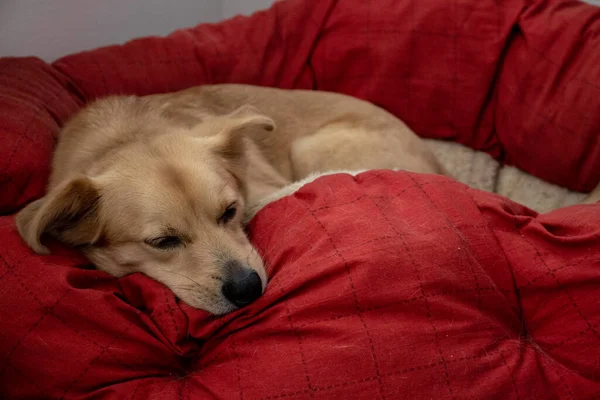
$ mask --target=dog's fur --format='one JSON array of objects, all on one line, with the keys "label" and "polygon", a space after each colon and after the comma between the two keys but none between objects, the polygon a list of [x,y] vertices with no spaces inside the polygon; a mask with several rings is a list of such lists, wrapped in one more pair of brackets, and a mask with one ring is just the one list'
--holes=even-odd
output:
[{"label": "dog's fur", "polygon": [[80,248],[98,268],[118,277],[134,272],[142,272],[168,286],[181,299],[192,306],[217,314],[226,313],[238,308],[224,296],[223,287],[239,267],[257,272],[264,291],[267,279],[261,258],[249,243],[243,228],[244,211],[285,186],[319,171],[338,170],[397,169],[426,173],[444,173],[435,158],[422,141],[403,123],[387,112],[366,102],[339,94],[307,91],[290,91],[241,85],[215,85],[192,88],[180,92],[142,97],[120,96],[101,99],[87,106],[65,125],[55,152],[52,171],[46,196],[28,205],[17,216],[17,226],[26,243],[37,253],[44,254],[50,250],[41,242],[44,235],[50,235],[67,244]]}]

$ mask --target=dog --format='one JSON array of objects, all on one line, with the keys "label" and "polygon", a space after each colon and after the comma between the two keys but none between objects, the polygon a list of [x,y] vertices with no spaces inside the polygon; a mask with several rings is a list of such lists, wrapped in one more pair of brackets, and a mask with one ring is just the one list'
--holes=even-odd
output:
[{"label": "dog", "polygon": [[261,258],[248,240],[244,228],[246,210],[254,210],[261,201],[292,183],[322,171],[349,170],[398,169],[415,172],[441,174],[445,172],[427,146],[400,120],[377,106],[349,96],[327,92],[277,89],[235,84],[198,86],[174,93],[145,96],[109,96],[90,103],[67,122],[63,128],[55,151],[46,195],[28,205],[16,215],[17,228],[27,245],[41,255],[50,251],[43,241],[48,236],[81,250],[97,268],[118,277],[138,271],[166,285],[185,303],[213,314],[224,314],[245,306],[261,296],[267,284],[267,275]]}]

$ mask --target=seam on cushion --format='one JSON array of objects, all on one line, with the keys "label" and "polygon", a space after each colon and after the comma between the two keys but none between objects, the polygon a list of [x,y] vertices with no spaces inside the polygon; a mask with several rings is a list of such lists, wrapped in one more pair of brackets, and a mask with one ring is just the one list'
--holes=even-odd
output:
[{"label": "seam on cushion", "polygon": [[[169,303],[170,303],[170,296],[168,290],[165,288],[163,288],[163,293],[165,297],[165,305],[166,303],[168,308],[167,310],[170,315],[176,335],[175,342],[179,341],[179,334],[180,332],[176,321],[174,316],[173,309]],[[173,343],[173,345],[176,345],[176,343]]]},{"label": "seam on cushion", "polygon": [[[404,368],[396,371],[384,374],[383,377],[390,377],[398,375],[406,375],[407,373],[420,372],[430,369],[439,367],[444,364],[440,361],[427,364],[422,364]],[[372,381],[378,378],[375,376],[369,377],[351,381],[319,387],[314,390],[317,392],[324,392]],[[500,350],[490,350],[479,354],[463,356],[454,358],[447,363],[451,364],[460,363],[466,361],[476,361],[485,357],[489,358],[491,354],[500,354]],[[274,395],[262,397],[261,400],[271,400],[283,398],[291,398],[301,396],[307,393],[307,389],[294,392],[284,392]]]},{"label": "seam on cushion", "polygon": [[567,343],[580,338],[584,335],[589,332],[592,332],[592,328],[588,327],[580,331],[575,335],[563,340],[557,344],[553,345],[549,345],[545,347],[547,347],[549,351],[554,350],[562,346]]},{"label": "seam on cushion", "polygon": [[[291,311],[287,302],[284,302],[286,311],[286,316],[291,329],[293,332],[297,340],[300,355],[303,369],[305,376],[306,383],[308,387],[311,398],[314,398],[314,387],[311,382],[308,372],[308,367],[305,356],[304,352],[304,348],[301,336],[298,332],[298,328],[294,324],[291,317]],[[281,294],[285,296],[284,285],[280,285],[280,290]]]},{"label": "seam on cushion", "polygon": [[[584,77],[581,75],[573,75],[568,81],[564,82],[558,93],[560,93],[560,97],[556,96],[554,100],[558,107],[563,104],[567,89],[573,82],[577,81],[594,90],[598,94],[600,94],[600,86]],[[597,143],[589,143],[589,140],[593,138],[590,136],[588,139],[588,150],[591,144],[592,146],[592,150],[586,153],[591,157],[588,159],[598,159],[598,152],[600,152],[600,147]],[[529,45],[528,47],[541,58],[555,66],[560,68],[561,65],[557,63],[545,54],[534,47]],[[552,121],[553,125],[560,129],[577,134],[580,132],[575,131],[570,127],[557,124],[556,121]],[[590,117],[579,112],[578,108],[572,109],[580,118],[589,121]],[[582,159],[577,166],[577,171],[581,170],[583,161]],[[550,120],[551,117],[546,117]]]},{"label": "seam on cushion", "polygon": [[[50,70],[47,75],[55,84],[71,97],[75,97],[80,101],[85,102],[85,100],[80,94],[80,90],[74,83],[71,78],[53,66],[54,65],[44,64]],[[40,119],[38,114],[34,113],[30,120],[25,126],[24,130],[20,132],[16,132],[17,140],[14,148],[8,158],[6,165],[10,165],[16,153],[21,150],[21,140],[28,140],[34,142],[29,136],[31,129],[31,125],[36,121]],[[28,177],[22,185],[17,185],[14,181],[12,176],[5,172],[5,168],[2,173],[10,183],[18,190],[19,194],[22,194],[24,187],[25,189],[34,173],[30,171]],[[56,118],[54,114],[46,105],[47,103],[36,105],[36,111],[46,114],[56,123],[59,128],[62,124]],[[48,91],[46,86],[42,84],[41,88],[49,95],[47,102],[51,102],[62,106],[62,103],[57,102],[59,94],[54,91]],[[48,133],[55,144],[58,139],[53,134],[52,130],[48,130]],[[63,77],[67,84],[59,79],[56,75]],[[30,104],[21,104],[30,109]],[[18,103],[23,103],[20,98]]]},{"label": "seam on cushion", "polygon": [[[322,21],[320,24],[317,23],[311,19],[308,20],[318,27],[318,31],[314,39],[311,47],[307,54],[305,65],[310,73],[311,85],[312,90],[318,90],[318,83],[320,80],[317,76],[313,63],[314,54],[320,42],[323,32],[323,28],[326,27],[331,15],[338,4],[338,0],[333,0]],[[299,83],[302,79],[303,75],[301,71],[296,77],[293,83],[293,87],[297,88]]]},{"label": "seam on cushion", "polygon": [[[48,88],[47,82],[41,83],[35,80],[34,81],[22,78],[22,77],[13,75],[7,80],[9,83],[16,82],[22,83],[37,91],[49,96],[54,101],[58,95],[54,90]],[[17,100],[17,102],[29,108],[32,104],[28,101],[13,95],[14,94],[22,94],[27,96],[27,98],[34,98],[39,102],[39,96],[34,96],[28,93],[23,93],[20,88],[16,89],[11,88],[9,92],[11,94],[3,94],[4,97],[12,101]],[[47,76],[59,87],[65,90],[66,93],[69,93],[68,89],[53,75],[54,71],[52,69],[52,73],[48,73]],[[45,103],[43,102],[35,105],[36,111],[45,111]],[[47,63],[45,67],[48,67]]]},{"label": "seam on cushion", "polygon": [[489,231],[494,239],[498,248],[501,250],[503,257],[509,270],[517,303],[518,311],[518,317],[521,322],[521,331],[518,335],[523,338],[528,336],[528,332],[526,322],[524,319],[524,315],[521,300],[521,294],[520,289],[517,283],[513,268],[508,258],[504,249],[499,240],[495,230],[490,225],[481,208],[473,196],[473,190],[476,189],[469,188],[466,192],[467,196],[477,208],[482,218],[485,222]]},{"label": "seam on cushion", "polygon": [[[465,248],[472,249],[469,243],[458,230],[456,226],[449,220],[446,214],[442,212],[434,202],[426,191],[422,189],[423,194],[427,197],[430,203],[446,221],[449,226],[455,233]],[[518,399],[520,398],[517,387],[514,375],[514,371],[509,368],[503,353],[500,348],[498,351],[502,358],[504,366],[509,370],[510,377],[514,392]],[[515,281],[513,280],[515,295],[519,301],[520,321],[524,327],[524,322],[522,316],[522,309],[520,306],[520,295]],[[467,197],[471,199],[479,212],[480,212],[481,217],[487,224],[487,220],[483,216],[481,210],[470,194],[470,189],[467,187]],[[479,284],[474,270],[473,269],[473,264],[471,258],[468,258],[471,271],[475,278],[477,287],[479,290]],[[409,178],[417,185],[419,184],[412,175],[408,174]],[[503,252],[507,264],[511,270],[511,276],[512,274],[512,268],[511,268],[505,253]],[[481,293],[478,289],[478,307],[480,304]],[[498,240],[494,233],[492,232],[495,239],[498,243]],[[495,284],[490,277],[490,281]]]},{"label": "seam on cushion", "polygon": [[[548,116],[537,110],[532,110],[533,113],[542,119],[544,123],[538,127],[538,131],[543,131],[546,126],[550,125],[561,131],[565,131],[576,136],[580,133],[572,127],[561,125],[554,121],[552,116]],[[503,119],[508,120],[507,115],[515,106],[512,101],[509,105],[497,105],[498,112],[503,114]],[[520,159],[512,159],[506,164],[515,166],[523,171],[527,172],[540,179],[537,175],[530,172],[530,169],[524,169],[519,165],[522,160]],[[567,187],[563,184],[555,180],[551,180],[550,182],[562,187],[570,188],[572,187]],[[518,100],[521,105],[529,105],[521,99]],[[503,146],[505,156],[509,154],[506,148]],[[516,95],[520,92],[517,88],[512,94]],[[523,147],[523,143],[518,143],[518,148]],[[573,190],[581,191],[576,185]],[[525,140],[531,141],[532,137],[527,137]],[[523,128],[520,125],[518,129]],[[509,90],[507,86],[503,86]],[[536,164],[533,168],[537,168]],[[578,166],[578,170],[582,169]],[[547,179],[551,179],[551,177],[546,178]],[[596,149],[599,146],[595,146]],[[496,193],[498,191],[494,189]]]},{"label": "seam on cushion", "polygon": [[[42,113],[46,114],[59,125],[60,125],[54,116],[43,103],[35,106],[35,111],[30,119],[25,125],[23,130],[18,132],[13,131],[16,135],[16,140],[12,151],[6,159],[5,166],[2,170],[2,174],[5,178],[5,182],[9,183],[17,190],[18,195],[22,194],[24,188],[26,188],[33,173],[29,170],[29,176],[22,185],[18,185],[14,180],[12,175],[5,172],[11,164],[14,157],[21,149],[21,142],[24,140],[34,141],[29,137],[31,130],[31,125],[40,119],[38,113]],[[72,81],[65,75],[61,73],[51,66],[45,63],[45,66],[51,69],[52,73],[47,74],[50,79],[67,93],[79,97],[61,82],[53,73],[57,73],[61,74],[70,82]],[[41,85],[42,90],[49,95],[48,101],[58,104],[57,101],[59,94],[54,91],[47,91],[46,85]],[[52,140],[55,144],[57,140],[53,135],[51,130],[47,130]],[[2,95],[10,101],[14,96],[8,96]],[[22,106],[23,100],[16,98]],[[23,104],[30,110],[29,104]],[[19,80],[17,76],[17,81]]]},{"label": "seam on cushion", "polygon": [[[354,284],[348,262],[336,246],[331,236],[325,226],[311,209],[303,201],[302,204],[321,228],[326,235],[332,249],[338,255],[339,259],[343,262],[350,285],[352,289],[352,294],[357,315],[363,326],[364,331],[370,346],[371,354],[379,386],[379,393],[382,399],[385,399],[378,358],[375,353],[374,345],[372,337],[362,315],[362,310],[357,296],[355,284]],[[356,181],[356,176],[352,178]]]},{"label": "seam on cushion", "polygon": [[[504,67],[505,62],[504,58],[509,50],[513,45],[514,38],[509,38],[502,52],[502,57],[501,62],[497,67],[497,78],[495,84],[495,88],[508,90],[512,97],[506,101],[505,105],[501,105],[499,100],[495,101],[494,117],[494,128],[497,129],[497,120],[509,120],[508,114],[509,110],[513,108],[516,103],[522,104],[521,97],[523,96],[519,96],[523,90],[519,84],[529,79],[530,75],[534,74],[534,69],[539,65],[539,61],[536,63],[532,63],[524,73],[518,77],[517,81],[518,83],[516,88],[513,92],[509,86],[510,85],[505,85],[500,82],[500,77],[501,71]],[[495,135],[501,145],[504,155],[502,162],[508,158],[508,152],[506,146],[501,142],[502,136],[498,131]],[[542,117],[546,117],[537,110],[536,114]],[[497,93],[495,97],[498,97]]]},{"label": "seam on cushion", "polygon": [[140,372],[145,372],[146,370],[139,367],[137,367],[124,361],[124,360],[113,353],[106,353],[107,358],[111,358],[112,359],[121,367],[125,369],[130,371],[139,373]]},{"label": "seam on cushion", "polygon": [[[561,96],[554,96],[553,101],[558,107],[568,86],[574,81],[578,81],[597,92],[600,92],[600,87],[586,78],[579,75],[572,76],[557,89]],[[513,109],[516,103],[522,103],[522,99],[518,96],[521,92],[521,88],[517,87],[514,91],[507,85],[498,84],[498,86],[508,90],[512,96],[511,100],[506,103],[503,107],[499,103],[495,104],[498,111],[503,117],[506,121],[509,110]],[[532,74],[534,69],[542,62],[547,62],[551,64],[555,67],[560,67],[561,65],[549,57],[543,52],[527,43],[528,49],[537,56],[537,62],[531,68],[518,78],[518,82],[523,82]],[[550,124],[558,129],[577,134],[578,132],[571,127],[560,125],[554,120],[554,116],[549,116],[543,113],[539,110],[534,110],[534,113],[545,121],[544,125]],[[583,119],[590,120],[587,116],[580,113],[578,109],[573,109],[574,112]],[[594,146],[595,153],[598,153],[600,146]],[[511,164],[519,165],[513,161]]]},{"label": "seam on cushion", "polygon": [[233,339],[230,347],[226,349],[232,348],[231,349],[234,355],[236,363],[236,372],[238,388],[240,395],[240,400],[243,400],[243,394],[241,378],[241,371],[240,360],[239,355],[237,351],[237,346],[234,339]]},{"label": "seam on cushion", "polygon": [[179,311],[180,310],[171,306],[168,306],[167,308],[162,311],[155,314],[144,314],[150,316],[151,316],[152,319],[158,318],[168,313],[171,313],[175,311]]},{"label": "seam on cushion", "polygon": [[94,340],[91,339],[87,337],[63,318],[58,316],[53,310],[49,314],[60,322],[72,331],[77,335],[82,338],[86,341],[100,348],[101,348],[105,347],[103,346]]},{"label": "seam on cushion", "polygon": [[[8,272],[12,271],[13,268],[17,266],[27,258],[27,256],[23,256],[15,262],[12,263],[12,266],[5,258],[1,251],[0,254],[0,261],[4,266]],[[1,225],[4,226],[2,227],[11,225],[10,223],[8,223]]]},{"label": "seam on cushion", "polygon": [[[377,311],[402,304],[408,304],[416,302],[419,300],[424,300],[436,297],[443,297],[443,296],[471,293],[479,290],[475,288],[473,289],[464,289],[427,294],[426,298],[422,297],[415,297],[381,305],[369,307],[364,309],[365,312]],[[308,322],[298,326],[301,328],[318,323],[348,318],[353,316],[353,314],[345,314],[331,317],[325,319]],[[487,287],[478,289],[482,291],[499,291],[513,293],[513,291],[503,290],[496,287]]]},{"label": "seam on cushion", "polygon": [[516,382],[514,371],[514,369],[511,369],[508,365],[506,358],[502,349],[498,349],[499,353],[501,356],[503,365],[504,365],[509,372],[513,389],[515,393],[517,400],[520,400],[520,397]]},{"label": "seam on cushion", "polygon": [[[364,313],[382,310],[390,307],[394,307],[400,304],[408,304],[416,302],[424,298],[421,296],[390,303],[379,306],[373,306],[364,309]],[[301,328],[325,322],[337,321],[357,316],[355,314],[344,314],[313,321],[298,325],[297,328]],[[451,294],[462,294],[474,292],[476,289],[460,289],[460,290],[440,292],[433,294],[429,294],[426,298],[431,298],[450,295]],[[200,365],[201,369],[208,367],[214,362],[223,354],[229,351],[229,348],[225,348],[215,354],[209,359],[204,362]],[[514,293],[513,291],[503,290],[496,287],[489,287],[481,289],[484,291],[499,291]],[[244,345],[251,345],[264,339],[258,337],[257,339],[249,340],[243,342]]]},{"label": "seam on cushion", "polygon": [[[364,309],[364,313],[368,312],[377,311],[402,304],[409,304],[425,299],[421,296],[407,299],[378,306],[369,307]],[[357,316],[355,314],[344,314],[313,321],[298,325],[298,328],[302,328],[324,322],[336,321]],[[436,297],[445,296],[452,294],[461,294],[474,292],[476,289],[463,289],[459,290],[442,292],[427,295],[427,299]],[[216,354],[209,360],[204,363],[203,367],[209,366],[213,362],[228,349],[224,349]],[[513,291],[503,290],[496,287],[481,288],[485,291],[499,291],[514,293]],[[253,344],[262,340],[262,338],[251,340],[244,342],[245,345]]]},{"label": "seam on cushion", "polygon": [[[561,63],[557,62],[548,56],[547,57],[547,52],[541,52],[538,48],[534,47],[527,43],[528,48],[534,52],[541,58],[549,62],[557,67],[561,67],[562,65]],[[572,81],[576,79],[593,88],[600,91],[600,87],[597,83],[592,81],[588,78],[581,75],[574,75]],[[563,24],[567,25],[571,25],[571,23],[565,22],[563,19]]]},{"label": "seam on cushion", "polygon": [[122,336],[125,335],[134,324],[135,323],[130,323],[123,331],[113,338],[113,340],[109,342],[106,346],[103,346],[99,354],[89,362],[86,368],[66,387],[62,394],[61,399],[62,400],[64,399],[66,395],[85,374],[91,369],[93,364],[99,360],[104,354],[112,345],[114,343],[121,339]]},{"label": "seam on cushion", "polygon": [[23,179],[21,185],[17,185],[11,178],[11,181],[17,190],[19,195],[22,195],[27,187],[28,187],[32,177],[33,177],[34,173],[35,172],[29,171],[27,171],[27,173]]},{"label": "seam on cushion", "polygon": [[[89,95],[77,84],[75,79],[71,77],[71,75],[64,71],[61,65],[63,57],[50,64],[50,66],[54,72],[60,75],[66,79],[69,87],[62,85],[67,91],[67,92],[75,97],[84,104],[88,102]],[[88,68],[91,65],[97,69],[100,74],[104,87],[107,87],[106,82],[106,78],[103,72],[95,58],[91,59],[93,60],[85,63],[79,62],[80,66],[85,64]],[[91,81],[91,79],[79,79],[84,82],[87,81]],[[136,65],[136,63],[131,63],[127,65]]]},{"label": "seam on cushion", "polygon": [[529,286],[535,283],[539,280],[543,279],[549,276],[553,273],[569,267],[577,266],[580,263],[586,261],[594,256],[599,256],[595,252],[577,260],[577,262],[567,263],[555,268],[550,268],[544,273],[528,281],[522,288]]},{"label": "seam on cushion", "polygon": [[[53,310],[71,291],[70,288],[67,292],[57,299],[50,307],[46,307],[43,303],[40,303],[45,310],[42,316],[38,318],[36,322],[30,327],[26,333],[22,334],[18,341],[15,344],[8,353],[4,360],[5,365],[0,372],[0,376],[4,375],[4,373],[8,367],[11,362],[11,357],[15,351],[26,337],[38,326],[47,316],[51,314]],[[23,285],[21,281],[17,278],[22,285]],[[39,298],[35,301],[39,302]]]},{"label": "seam on cushion", "polygon": [[[597,339],[600,339],[600,333],[594,327],[594,326],[582,312],[577,303],[565,287],[551,270],[546,261],[537,248],[523,235],[521,235],[523,241],[529,245],[535,252],[540,261],[549,272],[560,290],[566,295],[576,312],[586,324],[591,331],[593,332]],[[583,375],[578,371],[571,368],[557,360],[536,342],[533,336],[530,334],[530,341],[533,347],[555,365],[563,368],[572,373],[585,379],[590,379]],[[570,395],[571,393],[571,388],[564,380],[562,375],[556,369],[555,371],[561,381],[566,387]],[[514,218],[516,223],[515,228],[515,232],[520,233],[521,231],[518,221]]]},{"label": "seam on cushion", "polygon": [[[470,199],[479,212],[482,219],[483,219],[488,230],[492,235],[497,245],[501,250],[510,272],[513,283],[513,291],[517,300],[517,304],[519,313],[518,317],[521,322],[521,332],[519,333],[519,337],[523,338],[527,330],[523,315],[523,309],[522,309],[520,293],[512,267],[505,252],[498,239],[494,231],[487,220],[483,215],[482,211],[478,204],[473,197],[471,188],[467,187],[466,193],[468,198]],[[504,365],[509,371],[514,392],[518,399],[520,398],[514,375],[514,371],[509,368],[502,350],[499,350]],[[427,197],[432,205],[443,215],[450,225],[456,228],[439,209],[433,202],[427,193],[424,190],[423,192]],[[470,247],[467,241],[462,236],[457,233],[458,236],[466,247]],[[412,180],[416,182],[413,177],[409,175]],[[498,288],[498,291],[505,292]],[[489,279],[495,284],[493,280]]]},{"label": "seam on cushion", "polygon": [[[498,104],[496,107],[500,109],[499,111],[505,115],[517,105],[532,105],[524,102],[521,96],[519,96],[521,90],[520,88],[512,89],[509,85],[498,83],[498,87],[505,89],[514,97],[506,104],[502,105]],[[546,114],[539,110],[532,110],[535,114],[545,121],[543,125],[537,129],[539,130],[548,124],[551,124],[562,130],[568,131],[569,133],[578,134],[580,131],[572,127],[557,124],[553,119],[555,116],[554,114],[550,115]],[[573,109],[574,112],[582,119],[589,121],[591,118],[584,114],[579,113],[578,110]],[[570,83],[578,79],[573,77],[561,86],[562,93]],[[523,74],[523,77],[518,80],[521,82],[525,80],[534,72]],[[556,98],[552,100],[560,107],[561,105]],[[586,85],[595,89],[597,89],[590,85]]]},{"label": "seam on cushion", "polygon": [[[555,373],[558,377],[564,388],[567,392],[571,399],[575,398],[571,389],[571,388],[565,380],[563,375],[561,374],[557,368],[555,368],[554,371]],[[555,362],[555,367],[558,366],[565,368],[562,364],[558,363],[557,363],[553,360],[551,360]]]},{"label": "seam on cushion", "polygon": [[[572,305],[575,309],[577,313],[586,324],[594,333],[596,337],[600,340],[600,332],[594,328],[594,326],[582,312],[580,308],[577,303],[567,289],[556,276],[555,274],[549,266],[537,247],[532,244],[524,235],[521,235],[523,241],[527,243],[535,252],[537,257],[547,270],[547,272],[553,278],[560,289],[568,298]],[[521,228],[517,225],[519,225],[517,220],[517,224],[515,228],[515,232],[521,233]]]},{"label": "seam on cushion", "polygon": [[[421,297],[424,301],[428,320],[433,332],[436,346],[443,365],[445,378],[445,383],[450,395],[455,396],[454,390],[452,388],[449,374],[448,363],[445,358],[442,349],[440,345],[438,332],[432,319],[429,301],[425,293],[421,276],[404,235],[399,232],[394,224],[391,222],[378,203],[373,200],[373,198],[369,197],[371,201],[379,211],[382,216],[387,222],[389,226],[397,235],[401,241],[411,263],[415,274],[417,275],[419,282],[419,290],[421,293]],[[414,184],[418,187],[417,182],[413,179]],[[480,292],[478,295],[478,300],[480,297]],[[424,193],[423,189],[420,190]]]},{"label": "seam on cushion", "polygon": [[[469,242],[464,238],[462,234],[458,229],[449,219],[445,213],[441,211],[439,207],[433,201],[429,195],[417,181],[415,180],[412,174],[406,174],[421,191],[429,201],[433,208],[443,217],[446,222],[447,227],[453,231],[465,248],[472,249]],[[473,257],[467,257],[468,262],[470,267],[470,271],[473,275],[473,279],[475,283],[476,288],[480,288],[480,284],[474,269],[473,261],[480,265],[478,261],[471,258]],[[478,292],[477,304],[479,309],[481,305],[481,294],[482,293]],[[451,183],[455,184],[464,185],[455,181],[450,181]]]},{"label": "seam on cushion", "polygon": [[0,281],[1,281],[12,271],[9,269],[7,270],[6,270],[4,274],[0,275]]},{"label": "seam on cushion", "polygon": [[131,396],[129,398],[130,400],[134,400],[135,396],[141,387],[143,382],[143,378],[142,378],[135,387],[135,388],[132,392]]},{"label": "seam on cushion", "polygon": [[[388,235],[382,236],[349,246],[339,248],[339,250],[353,250],[364,246],[374,242],[380,243],[387,240],[394,239],[401,237],[413,236],[413,234],[407,233],[400,233],[396,235]],[[332,255],[320,258],[305,265],[307,268],[320,263],[331,259],[338,256],[334,254]],[[436,229],[422,233],[425,235],[428,235],[439,232],[451,229],[451,228],[446,226],[442,228]],[[365,252],[353,252],[353,256],[362,256],[369,253],[373,251],[371,249]],[[485,225],[465,225],[464,228],[485,228]],[[387,250],[391,248],[395,248],[395,246],[388,246],[377,249],[377,251],[382,250]]]},{"label": "seam on cushion", "polygon": [[[272,39],[275,46],[280,45],[284,48],[289,48],[286,37],[281,33],[281,23],[279,9],[278,7],[273,7],[272,11],[274,15],[273,22],[274,25]],[[275,73],[274,82],[280,82],[284,72],[284,68],[279,68],[277,72]],[[245,37],[245,42],[253,54],[259,54],[252,45],[248,37]],[[283,58],[282,65],[287,65],[289,55],[288,51],[284,51],[282,55]],[[262,60],[258,61],[258,65],[266,65],[265,58],[266,52],[262,54]],[[296,77],[295,81],[300,80],[301,72]],[[316,37],[318,37],[319,31],[317,31],[314,42],[316,42]],[[293,88],[296,84],[294,81]]]},{"label": "seam on cushion", "polygon": [[27,139],[33,141],[29,137],[30,132],[30,128],[37,119],[37,115],[33,115],[27,123],[24,128],[24,132],[22,134],[18,134],[17,138],[14,143],[14,147],[4,163],[4,168],[2,168],[2,174],[6,176],[8,181],[10,181],[18,190],[18,185],[13,182],[12,176],[5,172],[9,168],[16,153],[21,150],[21,144],[22,140]]},{"label": "seam on cushion", "polygon": [[26,382],[27,380],[27,384],[33,384],[35,387],[40,393],[47,394],[47,391],[42,390],[41,388],[36,381],[36,379],[32,379],[32,377],[31,376],[27,376],[21,369],[11,364],[11,369],[16,372],[23,377]]},{"label": "seam on cushion", "polygon": [[[419,188],[433,184],[438,185],[462,185],[467,186],[455,180],[441,180],[437,181],[437,180],[422,183],[418,185],[414,185],[407,187],[396,193],[388,195],[382,195],[374,196],[366,194],[358,196],[353,200],[348,202],[332,204],[333,205],[322,206],[313,210],[315,212],[317,212],[341,206],[350,205],[355,203],[366,198],[373,199],[394,199],[402,195],[407,191],[412,189]],[[379,174],[374,176],[379,177]],[[312,184],[311,182],[306,185]]]},{"label": "seam on cushion", "polygon": [[185,385],[186,385],[187,379],[179,379],[178,396],[178,398],[183,400],[184,398],[183,394]]},{"label": "seam on cushion", "polygon": [[[250,221],[254,220],[258,214],[262,213],[274,204],[287,198],[295,196],[299,192],[306,187],[325,177],[323,176],[311,181],[302,186],[292,193],[271,202],[263,206],[254,216]],[[361,195],[354,200],[348,202],[335,204],[326,206],[322,206],[312,211],[317,212],[341,206],[353,204],[369,196],[365,195]],[[442,185],[446,184],[455,185],[457,184],[467,186],[455,180],[438,180],[421,183],[421,187],[433,184],[437,184]],[[413,189],[417,186],[411,186],[397,193],[389,195],[371,196],[371,198],[382,199],[391,199],[400,196],[410,189]],[[368,172],[376,177],[380,177],[382,173],[372,172]],[[380,170],[372,170],[376,172]]]},{"label": "seam on cushion", "polygon": [[[496,234],[496,230],[492,228],[488,224],[489,228],[499,247],[501,249],[506,262],[509,267],[517,299],[522,327],[521,338],[525,340],[528,344],[532,346],[536,352],[540,352],[546,358],[554,364],[566,369],[571,372],[586,379],[588,379],[577,372],[572,370],[561,363],[555,360],[534,341],[528,330],[523,311],[520,288],[517,283],[512,266],[507,257],[503,247],[500,242]],[[480,211],[483,217],[483,212],[474,198],[472,193],[474,189],[469,189],[467,192],[470,198]],[[549,268],[535,247],[523,237],[524,241],[526,242],[537,252],[540,259],[549,271]],[[517,224],[513,231],[503,230],[498,230],[500,231],[513,233],[521,231]],[[556,371],[557,376],[561,377],[561,375]],[[568,386],[567,388],[570,394],[571,392]],[[589,325],[589,321],[585,321]]]},{"label": "seam on cushion", "polygon": [[[320,23],[315,22],[312,18],[307,21],[311,22],[318,28],[315,32],[313,42],[308,51],[303,65],[308,68],[311,73],[312,85],[313,89],[317,89],[318,83],[312,62],[316,48],[320,43],[320,39],[323,33],[323,30],[326,26],[334,10],[338,5],[338,0],[332,0]],[[292,84],[294,88],[297,88],[298,84],[303,78],[303,71],[299,70]],[[277,7],[273,7],[274,13],[277,14]]]},{"label": "seam on cushion", "polygon": [[81,102],[85,104],[87,102],[87,98],[83,90],[77,85],[76,81],[59,66],[55,62],[48,64],[52,70],[55,74],[59,75],[65,79],[66,85],[59,81],[58,82],[67,92]]}]

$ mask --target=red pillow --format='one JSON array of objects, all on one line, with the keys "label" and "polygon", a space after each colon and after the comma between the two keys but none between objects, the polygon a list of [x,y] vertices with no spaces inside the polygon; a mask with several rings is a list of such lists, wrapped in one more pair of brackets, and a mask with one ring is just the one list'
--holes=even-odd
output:
[{"label": "red pillow", "polygon": [[600,206],[577,206],[540,216],[498,196],[480,192],[440,176],[376,171],[357,176],[338,175],[321,178],[293,195],[268,206],[251,222],[252,239],[265,258],[271,280],[264,296],[250,306],[220,319],[178,303],[168,289],[139,274],[118,279],[78,266],[84,261],[68,251],[47,258],[33,256],[21,243],[10,218],[1,219],[0,238],[5,245],[0,264],[1,294],[0,320],[6,321],[0,334],[0,387],[5,398],[234,398],[255,399],[300,398],[554,398],[589,398],[600,393],[598,355],[600,312],[597,291],[600,275],[597,265],[600,246]]},{"label": "red pillow", "polygon": [[9,213],[42,195],[47,181],[53,148],[57,140],[60,126],[79,108],[82,103],[75,93],[67,89],[72,86],[70,80],[42,61],[34,58],[0,58],[0,215]]}]

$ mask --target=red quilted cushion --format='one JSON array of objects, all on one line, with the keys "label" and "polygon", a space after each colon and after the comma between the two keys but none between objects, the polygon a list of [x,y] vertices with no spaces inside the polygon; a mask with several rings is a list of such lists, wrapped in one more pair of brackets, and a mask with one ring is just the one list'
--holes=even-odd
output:
[{"label": "red quilted cushion", "polygon": [[176,302],[170,291],[140,274],[116,280],[100,272],[78,267],[83,261],[73,253],[63,251],[46,259],[34,256],[24,249],[9,217],[1,219],[0,236],[5,246],[0,263],[2,318],[9,318],[0,332],[3,366],[0,381],[7,398],[181,398],[204,399],[212,396],[225,399],[330,398],[345,399],[402,398],[469,399],[510,398],[519,399],[586,398],[600,394],[598,355],[600,312],[597,288],[600,283],[598,263],[600,214],[597,207],[577,206],[538,217],[516,204],[438,176],[374,171],[354,178],[348,175],[324,177],[263,210],[250,224],[254,242],[265,258],[271,279],[266,294],[249,308],[219,319]]},{"label": "red quilted cushion", "polygon": [[48,177],[52,152],[58,136],[60,126],[80,107],[82,103],[68,78],[38,59],[32,58],[0,58],[0,215],[12,211],[34,199],[40,197],[43,193]]},{"label": "red quilted cushion", "polygon": [[[17,235],[12,216],[0,217],[0,398],[241,398],[245,399],[314,398],[592,398],[599,396],[600,280],[600,205],[571,207],[540,216],[495,195],[472,190],[443,177],[375,171],[353,178],[344,174],[323,178],[261,211],[249,227],[257,248],[264,254],[271,278],[265,297],[246,309],[219,319],[181,304],[165,287],[139,274],[117,279],[88,267],[85,259],[55,243],[53,256],[35,257]],[[177,32],[166,38],[151,38],[63,58],[51,66],[36,59],[0,59],[0,213],[8,214],[43,193],[52,148],[60,125],[87,100],[111,93],[158,93],[209,82],[240,82],[289,88],[311,88],[344,92],[375,102],[399,116],[423,136],[457,140],[558,184],[579,190],[589,189],[600,179],[600,62],[598,8],[567,0],[441,1],[285,0],[265,13]]]}]

